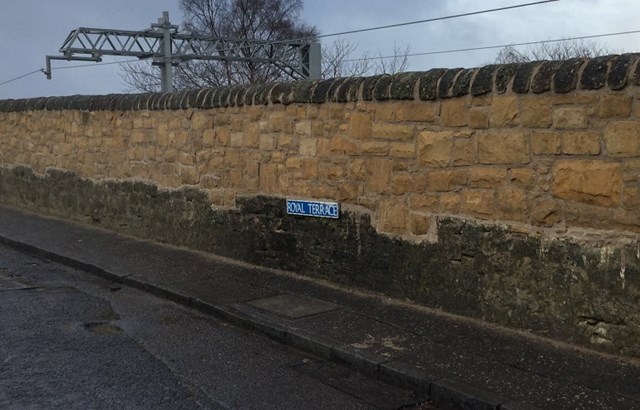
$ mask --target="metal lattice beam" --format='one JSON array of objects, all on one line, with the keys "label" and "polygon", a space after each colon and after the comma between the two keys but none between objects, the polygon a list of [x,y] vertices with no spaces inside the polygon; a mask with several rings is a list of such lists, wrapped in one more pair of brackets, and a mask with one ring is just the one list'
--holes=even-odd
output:
[{"label": "metal lattice beam", "polygon": [[[262,40],[227,38],[191,35],[178,33],[178,26],[170,25],[168,12],[164,12],[162,18],[147,31],[135,31],[89,28],[82,27],[72,31],[67,37],[60,49],[61,56],[47,56],[45,74],[51,79],[51,60],[60,60],[101,61],[102,56],[129,56],[143,59],[152,58],[155,64],[161,66],[163,74],[163,90],[171,91],[171,66],[185,61],[201,60],[237,61],[273,64],[287,74],[296,79],[303,78],[316,79],[320,77],[320,43],[305,41],[274,42]],[[79,58],[78,54],[92,56]]]}]

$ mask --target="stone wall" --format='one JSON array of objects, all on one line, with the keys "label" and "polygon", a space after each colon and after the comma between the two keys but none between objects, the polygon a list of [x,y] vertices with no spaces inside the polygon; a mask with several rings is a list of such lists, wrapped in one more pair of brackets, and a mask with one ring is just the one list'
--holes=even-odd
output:
[{"label": "stone wall", "polygon": [[[377,290],[440,308],[624,354],[640,356],[640,280],[640,67],[636,54],[602,58],[408,73],[398,75],[188,91],[168,94],[58,97],[0,101],[0,202],[45,213],[93,223],[146,238],[184,245],[257,263]],[[284,197],[340,201],[343,211],[340,221],[313,220],[285,215]]]}]

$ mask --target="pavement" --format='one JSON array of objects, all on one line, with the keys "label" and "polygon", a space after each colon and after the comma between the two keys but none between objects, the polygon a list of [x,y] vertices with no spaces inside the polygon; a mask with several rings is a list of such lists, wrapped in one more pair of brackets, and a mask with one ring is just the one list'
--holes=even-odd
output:
[{"label": "pavement", "polygon": [[640,361],[602,354],[474,320],[458,317],[372,292],[348,288],[291,273],[262,268],[215,256],[128,237],[93,227],[40,216],[11,208],[0,207],[0,243],[92,273],[111,281],[113,287],[130,286],[173,301],[267,336],[288,346],[356,369],[363,374],[398,387],[412,389],[419,398],[429,399],[439,408],[489,409],[640,409]]}]

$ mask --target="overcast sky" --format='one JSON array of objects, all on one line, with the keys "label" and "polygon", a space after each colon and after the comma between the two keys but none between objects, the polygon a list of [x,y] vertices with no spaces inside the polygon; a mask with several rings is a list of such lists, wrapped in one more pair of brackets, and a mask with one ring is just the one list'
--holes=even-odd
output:
[{"label": "overcast sky", "polygon": [[[640,0],[561,0],[557,2],[494,13],[344,36],[345,40],[357,45],[356,57],[364,53],[388,55],[393,52],[394,44],[403,48],[409,46],[412,53],[516,43],[561,38],[639,30]],[[170,12],[172,24],[181,24],[183,19],[177,0],[2,0],[0,15],[0,83],[44,67],[46,54],[55,54],[70,31],[79,27],[113,28],[132,30],[146,30],[165,10]],[[302,18],[309,24],[315,25],[322,34],[425,19],[526,3],[535,0],[411,0],[306,0]],[[89,63],[90,67],[62,69],[78,62],[54,61],[53,80],[47,80],[41,72],[0,86],[0,99],[59,95],[119,93],[128,91],[122,80],[120,64],[100,65]],[[409,70],[426,70],[436,67],[476,67],[492,62],[498,50],[488,50],[410,58]],[[596,39],[599,43],[616,52],[640,52],[640,33]],[[116,57],[105,57],[103,63],[119,61]],[[331,42],[335,38],[325,38],[323,43]]]}]

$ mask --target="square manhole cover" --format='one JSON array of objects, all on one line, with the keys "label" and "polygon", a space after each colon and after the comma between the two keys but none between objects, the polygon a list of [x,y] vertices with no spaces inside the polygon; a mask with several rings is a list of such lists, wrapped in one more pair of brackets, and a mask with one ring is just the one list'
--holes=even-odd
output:
[{"label": "square manhole cover", "polygon": [[298,295],[290,294],[285,294],[247,302],[247,304],[291,319],[297,319],[309,316],[336,310],[339,306],[330,303]]}]

